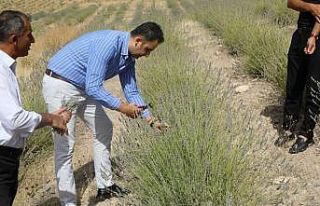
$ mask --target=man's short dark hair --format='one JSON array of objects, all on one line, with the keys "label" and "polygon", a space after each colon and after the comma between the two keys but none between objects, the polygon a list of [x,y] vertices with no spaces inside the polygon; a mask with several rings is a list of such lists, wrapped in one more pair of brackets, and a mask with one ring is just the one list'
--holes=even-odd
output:
[{"label": "man's short dark hair", "polygon": [[160,43],[164,42],[163,32],[161,28],[157,23],[153,22],[146,22],[140,25],[130,32],[131,36],[135,37],[136,36],[140,35],[143,36],[146,41],[153,41],[157,40]]},{"label": "man's short dark hair", "polygon": [[25,24],[24,20],[25,21],[26,20],[30,21],[31,20],[29,16],[19,11],[11,10],[5,10],[0,13],[0,42],[3,42],[7,40],[11,34],[20,35],[24,32]]}]

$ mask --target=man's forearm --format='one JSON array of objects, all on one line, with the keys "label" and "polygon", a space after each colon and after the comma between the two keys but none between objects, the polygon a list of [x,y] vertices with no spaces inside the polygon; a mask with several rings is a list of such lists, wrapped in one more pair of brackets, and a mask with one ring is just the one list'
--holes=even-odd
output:
[{"label": "man's forearm", "polygon": [[41,128],[46,126],[50,126],[52,125],[53,117],[52,119],[52,114],[48,113],[43,113],[41,114],[42,118],[41,121],[37,127],[37,128]]},{"label": "man's forearm", "polygon": [[297,11],[306,12],[311,12],[312,10],[312,8],[313,4],[311,3],[306,2],[302,0],[288,0],[287,3],[287,7]]},{"label": "man's forearm", "polygon": [[317,22],[316,22],[311,33],[311,36],[315,36],[313,37],[318,38],[320,31],[320,24]]}]

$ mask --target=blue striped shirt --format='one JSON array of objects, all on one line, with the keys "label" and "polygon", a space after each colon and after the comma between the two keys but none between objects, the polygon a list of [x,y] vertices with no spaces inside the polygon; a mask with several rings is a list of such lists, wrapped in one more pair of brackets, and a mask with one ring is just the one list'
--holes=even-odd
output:
[{"label": "blue striped shirt", "polygon": [[[60,50],[49,60],[48,67],[49,69],[71,81],[75,85],[83,89],[89,97],[98,101],[104,106],[111,109],[115,109],[119,108],[121,101],[104,88],[103,83],[106,80],[118,75],[126,98],[129,103],[134,103],[137,105],[146,105],[137,87],[135,72],[135,59],[128,54],[128,45],[130,36],[129,32],[116,31],[112,30],[101,30],[98,31],[87,33],[72,41],[67,44]],[[151,115],[147,109],[143,111],[143,117],[147,117]]]}]

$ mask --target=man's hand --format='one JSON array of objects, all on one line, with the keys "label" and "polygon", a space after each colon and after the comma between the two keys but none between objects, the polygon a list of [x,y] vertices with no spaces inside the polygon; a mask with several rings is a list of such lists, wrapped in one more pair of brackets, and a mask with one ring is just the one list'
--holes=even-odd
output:
[{"label": "man's hand", "polygon": [[169,125],[165,122],[157,120],[157,121],[154,122],[154,124],[153,128],[158,129],[156,130],[165,131],[168,127],[169,129]]},{"label": "man's hand", "polygon": [[52,113],[52,114],[57,115],[62,117],[67,124],[70,120],[72,115],[72,114],[68,109],[67,107],[62,107],[64,108],[61,108],[58,110]]},{"label": "man's hand", "polygon": [[316,37],[312,36],[310,37],[308,38],[310,39],[308,39],[306,47],[304,48],[304,52],[307,54],[313,54],[316,48],[316,39],[317,41]]},{"label": "man's hand", "polygon": [[59,115],[51,114],[51,119],[52,123],[51,125],[55,131],[59,133],[60,135],[64,135],[64,134],[68,135],[67,122],[68,121],[65,121],[64,117],[63,117]]},{"label": "man's hand", "polygon": [[[66,124],[70,121],[72,114],[67,107],[63,107],[52,113],[54,115],[52,121],[52,126],[58,133],[62,135],[64,134],[68,135],[68,132]],[[61,119],[62,117],[62,121]]]},{"label": "man's hand", "polygon": [[69,121],[72,115],[70,111],[65,107],[66,108],[62,108],[52,113],[42,113],[42,119],[38,127],[39,128],[46,126],[52,126],[54,130],[58,132],[60,135],[67,134],[68,136],[67,124]]},{"label": "man's hand", "polygon": [[155,120],[155,118],[153,117],[148,117],[146,120],[149,125],[153,128],[160,131],[164,131],[168,128],[170,127],[167,123],[159,120]]},{"label": "man's hand", "polygon": [[118,108],[118,112],[119,111],[127,116],[131,118],[137,118],[140,114],[142,110],[142,109],[137,106],[136,105],[131,103],[132,104],[121,103],[120,107]]}]

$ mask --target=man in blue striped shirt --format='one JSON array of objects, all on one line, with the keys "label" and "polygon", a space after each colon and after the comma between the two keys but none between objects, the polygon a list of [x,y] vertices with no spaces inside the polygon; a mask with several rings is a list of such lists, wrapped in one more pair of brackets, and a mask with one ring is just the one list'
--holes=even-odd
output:
[{"label": "man in blue striped shirt", "polygon": [[[57,178],[60,201],[62,205],[76,205],[76,192],[74,178],[72,168],[72,157],[75,139],[74,133],[76,116],[80,116],[93,132],[94,156],[94,162],[96,179],[98,190],[97,199],[104,200],[111,197],[113,192],[122,192],[120,188],[112,182],[110,155],[110,148],[112,136],[112,123],[103,110],[102,106],[114,110],[116,110],[132,118],[136,118],[141,114],[150,125],[157,127],[161,125],[155,122],[148,109],[141,109],[146,105],[137,87],[135,72],[135,60],[143,56],[148,56],[158,45],[164,41],[163,33],[160,26],[153,22],[147,22],[142,24],[129,33],[120,31],[108,30],[103,30],[85,34],[67,44],[50,59],[43,81],[43,94],[49,111],[53,111],[68,102],[73,102],[75,108],[68,126],[69,135],[64,137],[54,132],[55,154],[55,170]],[[119,74],[121,85],[128,103],[122,102],[119,98],[115,97],[107,90],[103,86],[104,81],[113,77]]]}]

